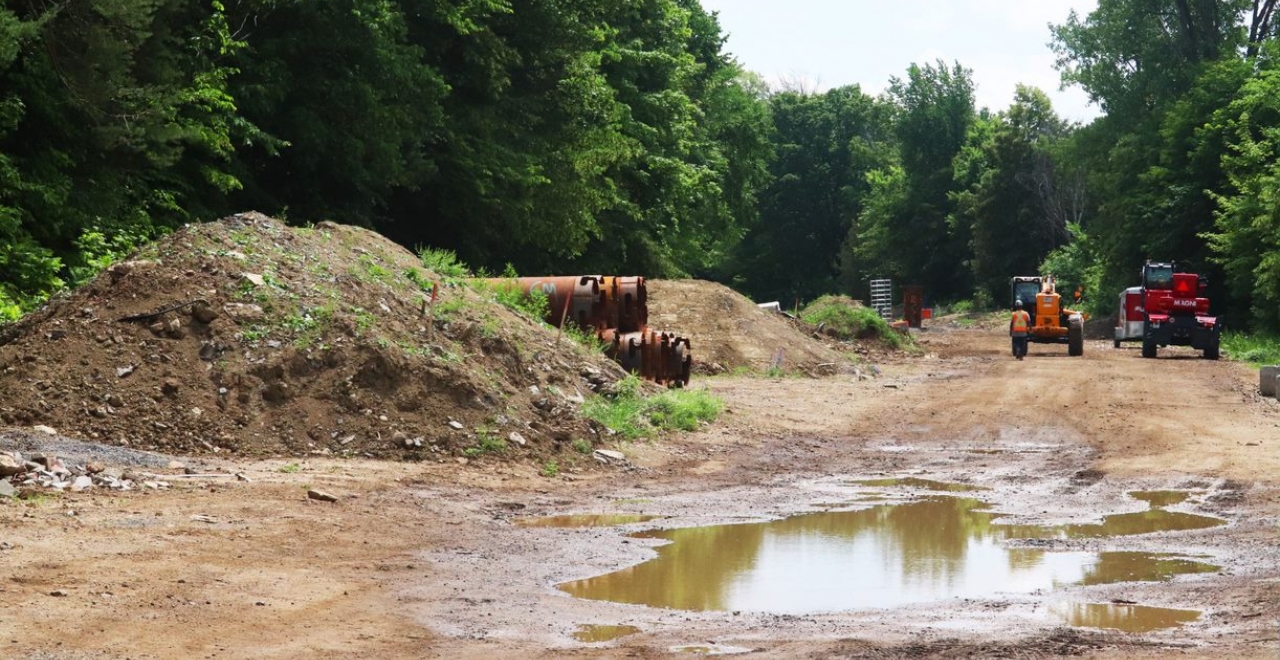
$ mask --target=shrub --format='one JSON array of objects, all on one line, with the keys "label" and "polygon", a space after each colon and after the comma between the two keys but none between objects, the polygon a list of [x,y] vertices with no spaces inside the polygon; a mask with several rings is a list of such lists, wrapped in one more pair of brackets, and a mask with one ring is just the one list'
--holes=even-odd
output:
[{"label": "shrub", "polygon": [[418,254],[424,267],[445,278],[452,279],[459,279],[470,277],[471,273],[468,267],[458,259],[456,253],[450,250],[431,248],[420,248]]}]

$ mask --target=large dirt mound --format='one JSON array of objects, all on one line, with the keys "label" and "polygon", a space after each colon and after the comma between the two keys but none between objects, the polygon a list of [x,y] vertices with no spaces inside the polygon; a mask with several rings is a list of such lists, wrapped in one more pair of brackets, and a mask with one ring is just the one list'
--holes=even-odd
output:
[{"label": "large dirt mound", "polygon": [[0,420],[9,425],[49,425],[64,434],[122,446],[184,454],[296,455],[329,454],[417,459],[504,451],[545,459],[572,446],[582,452],[594,438],[593,427],[579,417],[581,397],[622,377],[619,366],[461,284],[444,282],[429,312],[430,285],[442,279],[424,269],[414,254],[370,231],[326,222],[310,229],[292,229],[261,214],[248,213],[181,229],[0,333]]},{"label": "large dirt mound", "polygon": [[787,371],[798,371],[813,375],[838,373],[853,368],[848,358],[812,336],[812,328],[776,312],[764,310],[744,296],[721,284],[697,280],[648,280],[649,326],[689,336],[695,357],[694,372],[711,374],[744,369],[763,371],[775,366]]}]

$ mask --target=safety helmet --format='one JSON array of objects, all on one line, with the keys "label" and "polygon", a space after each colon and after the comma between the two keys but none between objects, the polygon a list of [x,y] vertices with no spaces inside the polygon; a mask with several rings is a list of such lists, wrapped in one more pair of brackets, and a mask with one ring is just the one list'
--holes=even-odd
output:
[{"label": "safety helmet", "polygon": [[1023,303],[1021,299],[1015,299],[1014,304],[1015,308],[1021,309],[1023,307]]}]

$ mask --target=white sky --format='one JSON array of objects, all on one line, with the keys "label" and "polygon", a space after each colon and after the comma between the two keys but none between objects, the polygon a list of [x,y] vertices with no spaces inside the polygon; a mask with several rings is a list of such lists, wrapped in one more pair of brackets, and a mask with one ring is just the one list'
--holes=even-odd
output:
[{"label": "white sky", "polygon": [[718,12],[722,30],[729,35],[726,48],[745,68],[762,74],[772,84],[780,80],[801,78],[819,90],[858,83],[864,92],[877,96],[886,88],[890,77],[904,78],[910,64],[934,63],[940,58],[950,66],[956,61],[973,72],[977,106],[999,111],[1011,105],[1016,83],[1036,86],[1049,95],[1059,116],[1085,123],[1101,113],[1077,86],[1059,92],[1059,74],[1054,68],[1048,23],[1063,23],[1072,8],[1083,17],[1095,8],[1098,0],[700,0],[705,10]]}]

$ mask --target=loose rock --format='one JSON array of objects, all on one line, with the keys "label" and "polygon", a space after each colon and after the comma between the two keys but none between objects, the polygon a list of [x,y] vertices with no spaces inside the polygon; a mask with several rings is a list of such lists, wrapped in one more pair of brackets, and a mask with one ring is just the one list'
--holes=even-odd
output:
[{"label": "loose rock", "polygon": [[312,489],[307,491],[308,498],[315,500],[327,502],[337,502],[338,500],[337,496],[319,490]]}]

